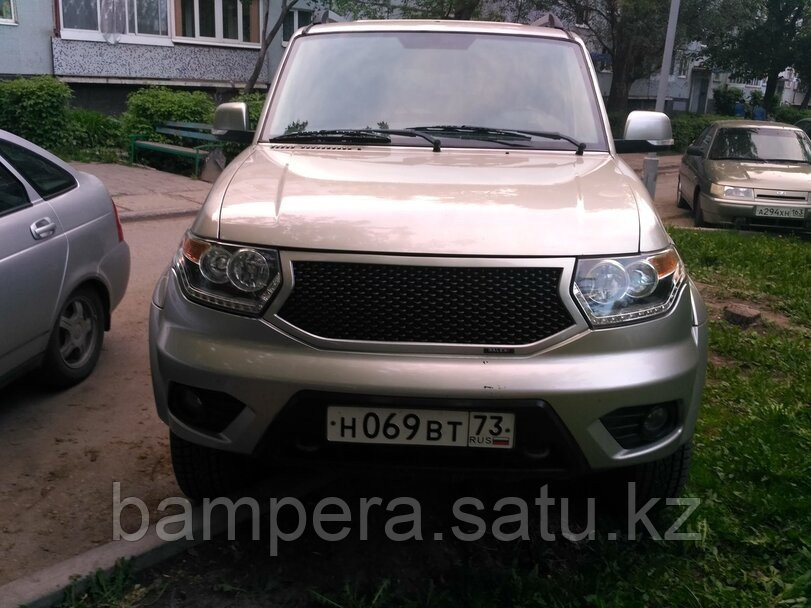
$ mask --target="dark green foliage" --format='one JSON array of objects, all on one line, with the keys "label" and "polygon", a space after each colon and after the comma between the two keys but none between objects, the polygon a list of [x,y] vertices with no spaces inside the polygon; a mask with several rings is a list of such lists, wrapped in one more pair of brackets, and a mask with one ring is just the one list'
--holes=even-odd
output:
[{"label": "dark green foliage", "polygon": [[64,146],[69,136],[68,104],[72,94],[68,86],[55,78],[47,76],[37,76],[29,78],[21,78],[0,83],[0,128],[30,140],[37,144],[46,148],[58,148]]},{"label": "dark green foliage", "polygon": [[266,97],[266,93],[262,92],[253,92],[248,94],[243,93],[237,96],[234,101],[239,102],[243,102],[247,104],[249,113],[251,127],[256,128]]},{"label": "dark green foliage", "polygon": [[689,144],[693,142],[702,131],[713,122],[719,120],[729,120],[730,116],[724,116],[705,114],[697,114],[685,113],[674,116],[671,121],[674,139],[674,151],[684,151]]},{"label": "dark green foliage", "polygon": [[628,113],[626,112],[609,112],[608,114],[609,124],[612,134],[615,139],[621,139],[624,134],[624,129]]},{"label": "dark green foliage", "polygon": [[779,106],[774,111],[773,116],[776,121],[790,124],[794,124],[801,119],[806,118],[811,118],[811,110],[804,110],[790,106]]},{"label": "dark green foliage", "polygon": [[68,111],[69,129],[74,148],[87,149],[123,147],[126,139],[119,120],[99,112],[77,108],[72,108]]},{"label": "dark green foliage", "polygon": [[733,116],[736,103],[743,98],[743,92],[740,88],[730,87],[726,85],[713,90],[713,97],[715,105],[715,112],[720,115]]},{"label": "dark green foliage", "polygon": [[130,94],[128,98],[127,110],[121,117],[125,132],[129,134],[133,133],[151,135],[155,126],[167,121],[211,123],[213,116],[215,105],[213,101],[206,93],[199,91],[178,91],[163,87],[146,87]]}]

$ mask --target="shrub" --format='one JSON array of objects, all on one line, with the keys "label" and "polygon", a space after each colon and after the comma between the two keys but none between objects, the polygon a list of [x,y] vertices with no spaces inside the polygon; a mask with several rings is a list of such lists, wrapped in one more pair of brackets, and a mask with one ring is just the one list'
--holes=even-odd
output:
[{"label": "shrub", "polygon": [[752,90],[750,93],[748,103],[753,108],[758,105],[763,105],[764,101],[764,94],[759,90]]},{"label": "shrub", "polygon": [[811,118],[811,110],[804,110],[786,105],[781,105],[776,108],[773,115],[776,121],[790,124],[794,124],[801,119],[806,118]]},{"label": "shrub", "polygon": [[736,103],[743,98],[743,91],[740,89],[724,85],[713,91],[713,97],[715,104],[715,110],[720,115],[733,116]]},{"label": "shrub", "polygon": [[698,136],[701,132],[713,122],[719,120],[729,120],[730,116],[724,116],[705,114],[697,114],[683,113],[675,116],[671,119],[674,141],[674,150],[679,151],[684,151]]},{"label": "shrub", "polygon": [[243,102],[247,104],[249,113],[251,127],[256,128],[266,97],[266,93],[260,92],[253,92],[246,94],[242,93],[235,98],[234,101],[239,102]]},{"label": "shrub", "polygon": [[200,91],[177,91],[164,87],[147,87],[131,93],[128,97],[127,110],[121,117],[122,124],[127,134],[154,134],[154,127],[166,121],[172,121],[210,123],[213,117],[214,103],[208,95]]},{"label": "shrub", "polygon": [[80,149],[88,149],[118,147],[122,147],[125,141],[120,121],[116,119],[99,112],[76,108],[71,108],[68,114],[71,135],[74,147]]},{"label": "shrub", "polygon": [[0,128],[7,130],[46,148],[56,148],[64,145],[69,136],[68,104],[72,94],[68,86],[55,78],[47,76],[38,76],[29,78],[21,78],[0,83]]}]

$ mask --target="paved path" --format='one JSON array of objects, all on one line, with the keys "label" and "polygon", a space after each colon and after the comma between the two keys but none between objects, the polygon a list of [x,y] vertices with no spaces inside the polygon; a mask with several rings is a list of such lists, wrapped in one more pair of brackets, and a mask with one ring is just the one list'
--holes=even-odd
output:
[{"label": "paved path", "polygon": [[166,216],[192,214],[198,211],[212,185],[203,181],[144,167],[118,164],[86,163],[72,163],[76,169],[95,175],[102,180],[109,190],[118,209],[122,221],[156,218]]}]

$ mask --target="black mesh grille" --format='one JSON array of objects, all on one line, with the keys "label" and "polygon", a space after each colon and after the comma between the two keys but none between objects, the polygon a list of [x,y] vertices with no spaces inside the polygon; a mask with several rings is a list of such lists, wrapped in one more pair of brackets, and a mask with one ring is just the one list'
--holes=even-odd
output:
[{"label": "black mesh grille", "polygon": [[300,261],[293,264],[294,288],[278,315],[300,329],[324,338],[367,341],[499,345],[520,345],[535,342],[559,332],[573,324],[573,320],[559,298],[558,286],[562,272],[560,268],[519,267],[515,268],[414,266]]}]

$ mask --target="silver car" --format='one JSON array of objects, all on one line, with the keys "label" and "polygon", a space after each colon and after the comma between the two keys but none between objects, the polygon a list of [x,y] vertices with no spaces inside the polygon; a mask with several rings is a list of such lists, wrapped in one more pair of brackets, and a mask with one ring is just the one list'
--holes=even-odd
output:
[{"label": "silver car", "polygon": [[44,380],[55,387],[66,387],[80,382],[90,374],[99,358],[105,330],[109,330],[112,312],[124,295],[129,278],[130,256],[116,210],[106,189],[96,177],[75,170],[42,148],[0,129],[0,312],[0,386],[21,373],[40,365]]},{"label": "silver car", "polygon": [[695,226],[719,224],[740,227],[778,227],[811,232],[811,141],[801,128],[784,124],[759,121],[728,120],[716,122],[706,128],[688,148],[682,159],[678,178],[677,199],[680,208],[692,208]]},{"label": "silver car", "polygon": [[[249,479],[254,463],[443,468],[462,472],[567,478],[610,472],[637,482],[636,499],[677,495],[686,479],[708,352],[706,309],[637,175],[617,156],[617,149],[657,149],[672,143],[669,120],[662,114],[640,111],[629,116],[623,141],[613,142],[588,51],[579,37],[559,29],[491,23],[390,21],[315,25],[299,32],[291,41],[250,146],[225,169],[156,288],[150,314],[150,356],[157,410],[169,427],[174,468],[182,491],[193,497],[218,495]],[[225,139],[244,137],[248,116],[242,103],[219,107],[214,127]]]}]

